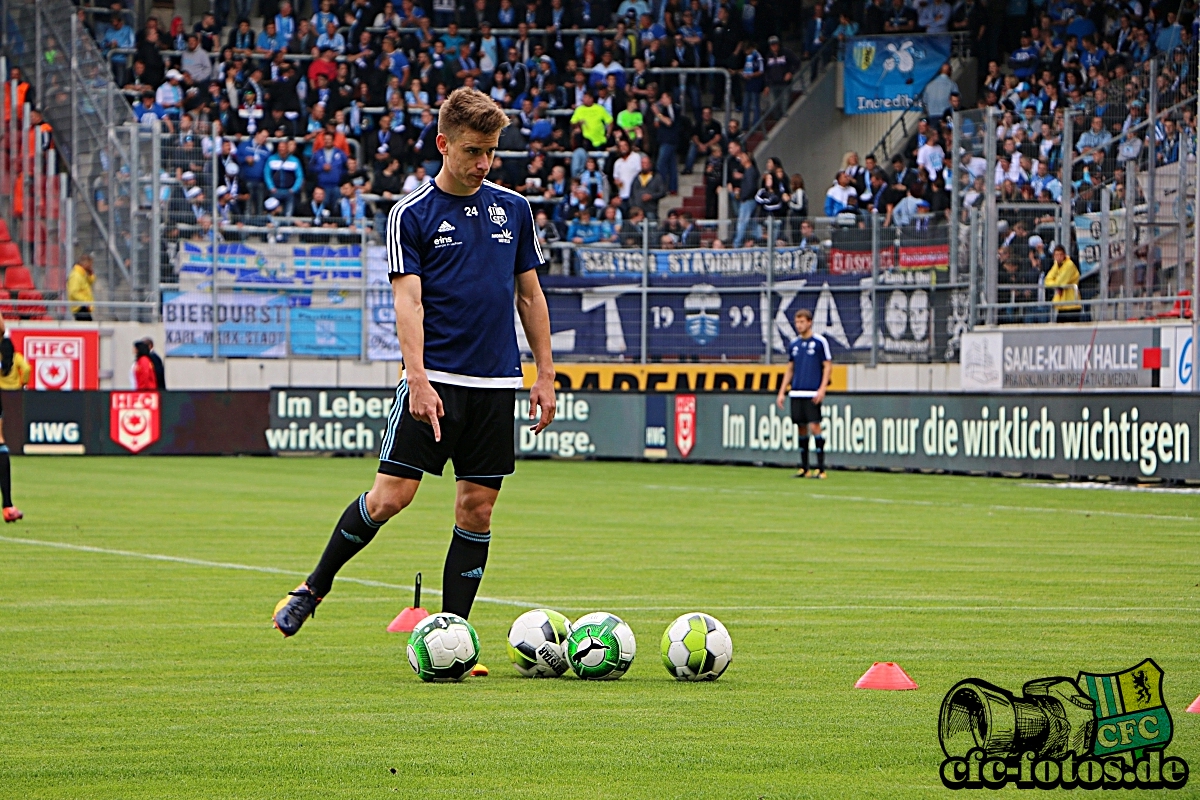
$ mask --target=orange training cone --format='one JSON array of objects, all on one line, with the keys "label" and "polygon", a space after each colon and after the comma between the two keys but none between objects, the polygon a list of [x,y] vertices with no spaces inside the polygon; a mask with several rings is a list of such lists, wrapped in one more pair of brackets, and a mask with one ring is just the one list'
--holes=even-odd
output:
[{"label": "orange training cone", "polygon": [[410,607],[406,607],[387,627],[388,632],[398,632],[407,633],[412,631],[424,618],[431,616],[429,612],[420,606],[421,582],[421,573],[417,572],[415,581],[414,604]]},{"label": "orange training cone", "polygon": [[1190,713],[1200,713],[1200,697],[1197,697],[1188,708],[1185,710]]},{"label": "orange training cone", "polygon": [[918,684],[897,664],[893,662],[875,662],[855,684],[855,688],[864,689],[887,690],[913,690],[918,688]]}]

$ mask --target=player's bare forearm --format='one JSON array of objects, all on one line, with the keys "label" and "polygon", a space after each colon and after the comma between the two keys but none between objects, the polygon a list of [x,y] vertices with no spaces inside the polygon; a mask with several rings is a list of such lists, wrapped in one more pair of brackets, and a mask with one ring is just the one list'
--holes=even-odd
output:
[{"label": "player's bare forearm", "polygon": [[787,366],[777,394],[776,404],[778,408],[783,409],[784,405],[784,400],[791,384],[794,373],[794,362],[789,362]]},{"label": "player's bare forearm", "polygon": [[530,270],[517,276],[517,309],[533,355],[538,374],[530,393],[530,417],[534,417],[540,408],[540,417],[532,429],[536,432],[541,431],[553,421],[556,409],[554,385],[555,372],[552,359],[550,325],[547,303],[535,271]]},{"label": "player's bare forearm", "polygon": [[832,365],[832,361],[824,361],[823,366],[821,384],[814,398],[814,403],[819,405],[824,399],[831,379]]},{"label": "player's bare forearm", "polygon": [[392,280],[393,295],[397,333],[405,368],[405,377],[408,385],[410,411],[413,417],[432,426],[436,441],[440,441],[440,417],[444,415],[444,408],[440,397],[430,384],[423,362],[424,335],[420,277],[416,275],[399,275]]}]

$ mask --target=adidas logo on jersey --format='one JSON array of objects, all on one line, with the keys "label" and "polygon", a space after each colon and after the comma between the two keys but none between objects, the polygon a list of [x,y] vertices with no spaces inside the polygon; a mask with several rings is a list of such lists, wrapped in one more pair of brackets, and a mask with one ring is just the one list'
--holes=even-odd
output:
[{"label": "adidas logo on jersey", "polygon": [[438,233],[444,233],[454,231],[455,227],[445,220],[443,220],[441,224],[437,230]]}]

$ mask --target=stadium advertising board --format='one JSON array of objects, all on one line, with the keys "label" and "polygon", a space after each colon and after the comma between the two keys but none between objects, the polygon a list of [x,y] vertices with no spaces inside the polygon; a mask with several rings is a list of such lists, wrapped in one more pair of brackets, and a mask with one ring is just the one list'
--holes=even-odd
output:
[{"label": "stadium advertising board", "polygon": [[[1200,479],[1200,399],[1182,395],[1145,395],[1114,393],[1070,396],[1011,397],[961,394],[853,394],[828,396],[822,406],[828,463],[833,466],[1028,473],[1125,478]],[[735,461],[787,465],[795,465],[800,434],[786,410],[777,409],[771,396],[746,394],[696,394],[693,442],[686,460]],[[685,459],[671,431],[667,437],[669,459]]]},{"label": "stadium advertising board", "polygon": [[370,246],[367,253],[368,283],[366,302],[368,322],[368,360],[400,361],[402,358],[395,326],[395,315],[391,285],[387,272],[386,248],[382,246]]},{"label": "stadium advertising board", "polygon": [[166,332],[166,356],[208,356],[213,355],[214,309],[218,336],[218,357],[282,358],[287,355],[288,298],[283,295],[252,292],[218,292],[215,305],[211,292],[163,292],[163,320]]},{"label": "stadium advertising board", "polygon": [[[303,390],[288,389],[270,391],[269,426],[265,428],[264,443],[273,453],[331,453],[349,455],[377,455],[395,399],[395,392],[386,390],[345,390],[337,389]],[[643,457],[642,422],[646,400],[641,394],[620,394],[559,392],[557,396],[557,417],[551,428],[534,435],[530,429],[528,393],[518,391],[514,408],[514,449],[519,456],[638,458]],[[665,401],[665,395],[656,399]]]},{"label": "stadium advertising board", "polygon": [[5,404],[10,422],[5,427],[7,443],[12,451],[27,454],[99,454],[103,455],[156,454],[186,455],[269,454],[262,434],[269,421],[266,392],[103,392],[39,395],[36,402],[29,402],[23,393],[6,394]]},{"label": "stadium advertising board", "polygon": [[289,345],[291,353],[296,355],[330,357],[357,357],[361,351],[362,325],[361,308],[328,308],[296,307],[289,310]]},{"label": "stadium advertising board", "polygon": [[[359,283],[362,279],[362,247],[358,244],[339,245],[321,244],[288,244],[232,242],[218,244],[217,269],[222,284],[231,283],[242,287],[320,288]],[[212,253],[209,244],[184,241],[181,245],[178,257],[180,282],[189,286],[212,279]]]},{"label": "stadium advertising board", "polygon": [[68,391],[97,390],[99,385],[99,331],[95,329],[46,329],[14,328],[10,334],[16,352],[22,353],[30,365],[32,372],[30,387],[36,390],[51,391]]},{"label": "stadium advertising board", "polygon": [[920,93],[929,81],[935,77],[941,65],[949,61],[951,37],[947,35],[897,35],[853,38],[847,44],[844,62],[844,111],[847,115],[904,111],[920,102]]},{"label": "stadium advertising board", "polygon": [[[647,297],[647,352],[658,358],[760,359],[769,341],[772,352],[783,354],[794,333],[791,319],[797,309],[806,308],[814,313],[814,331],[826,335],[835,354],[847,351],[869,351],[876,318],[881,320],[879,346],[883,352],[917,357],[944,350],[957,352],[959,338],[967,326],[967,289],[937,289],[933,271],[894,271],[881,275],[873,298],[871,278],[824,276],[820,283],[804,278],[775,281],[770,285],[723,278],[693,284],[678,279],[651,286]],[[557,358],[634,356],[640,351],[641,289],[639,283],[543,277],[550,311],[553,350]],[[655,291],[659,284],[673,291]]]},{"label": "stadium advertising board", "polygon": [[[649,250],[649,271],[654,276],[725,276],[766,275],[770,261],[774,257],[774,274],[782,277],[813,274],[818,270],[819,250],[805,247],[780,247],[772,251],[767,248],[742,248],[733,250],[691,249]],[[581,247],[575,250],[576,273],[583,276],[642,276],[644,265],[643,251],[611,248]]]},{"label": "stadium advertising board", "polygon": [[263,433],[265,446],[273,453],[304,452],[354,454],[376,454],[387,427],[388,416],[395,401],[395,390],[355,390],[333,389],[308,390],[288,389],[269,392],[269,425]]},{"label": "stadium advertising board", "polygon": [[977,331],[964,334],[960,364],[962,388],[967,391],[997,391],[1178,390],[1190,387],[1191,327],[1186,325],[1111,325],[1094,327],[1056,326],[1007,327],[992,331]]}]

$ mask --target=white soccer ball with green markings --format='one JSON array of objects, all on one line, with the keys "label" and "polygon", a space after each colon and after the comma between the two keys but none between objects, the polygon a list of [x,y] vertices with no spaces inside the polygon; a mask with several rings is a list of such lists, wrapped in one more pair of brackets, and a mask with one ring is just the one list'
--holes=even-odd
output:
[{"label": "white soccer ball with green markings", "polygon": [[513,623],[508,634],[508,652],[515,669],[524,677],[560,677],[570,668],[566,653],[566,644],[572,629],[570,621],[559,612],[547,609],[535,609],[519,616]]},{"label": "white soccer ball with green markings", "polygon": [[567,658],[572,668],[579,677],[586,680],[614,680],[619,678],[629,669],[636,654],[636,641],[631,627],[618,617],[606,612],[594,612],[581,617],[574,622],[571,634],[567,642]]},{"label": "white soccer ball with green markings", "polygon": [[733,649],[731,637],[722,623],[712,616],[699,612],[691,612],[678,617],[663,634],[661,645],[662,660],[666,670],[679,681],[706,681],[718,679],[732,661]]},{"label": "white soccer ball with green markings", "polygon": [[479,654],[479,641],[474,629],[465,619],[450,613],[438,613],[423,619],[412,632],[408,641],[407,654],[410,665],[419,678],[427,682],[458,682],[468,675],[478,662]]}]

